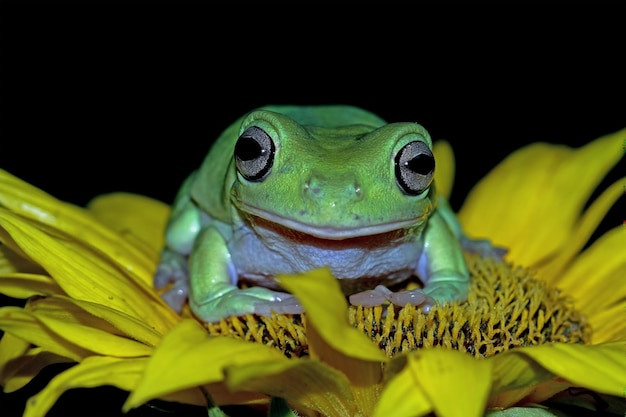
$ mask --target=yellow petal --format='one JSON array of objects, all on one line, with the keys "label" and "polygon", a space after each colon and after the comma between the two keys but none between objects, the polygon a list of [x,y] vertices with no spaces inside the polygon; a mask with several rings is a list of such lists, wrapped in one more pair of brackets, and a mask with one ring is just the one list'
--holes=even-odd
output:
[{"label": "yellow petal", "polygon": [[409,354],[407,366],[411,370],[418,385],[432,404],[436,414],[442,417],[464,416],[469,417],[478,417],[483,415],[489,394],[491,385],[491,362],[473,357],[458,350],[436,349],[426,349]]},{"label": "yellow petal", "polygon": [[45,415],[65,391],[76,388],[91,388],[106,385],[114,386],[123,390],[130,391],[136,384],[140,374],[145,366],[146,359],[121,359],[98,356],[94,356],[85,359],[80,363],[56,376],[46,385],[44,389],[27,401],[24,417],[44,417]]},{"label": "yellow petal", "polygon": [[320,359],[326,364],[342,374],[350,383],[356,406],[359,411],[358,415],[371,415],[379,398],[382,389],[383,371],[382,361],[366,361],[352,356],[337,350],[328,344],[322,337],[315,326],[310,326],[307,321],[306,330],[307,340],[311,357]]},{"label": "yellow petal", "polygon": [[153,348],[124,336],[118,335],[109,323],[90,314],[63,299],[48,298],[33,301],[29,306],[30,311],[39,321],[58,336],[82,348],[101,355],[120,357],[137,357],[150,355]]},{"label": "yellow petal", "polygon": [[492,364],[492,384],[491,397],[488,404],[492,407],[508,407],[516,403],[531,393],[535,386],[554,377],[554,375],[532,359],[522,354],[498,354],[488,359]]},{"label": "yellow petal", "polygon": [[123,335],[131,339],[139,341],[148,346],[155,346],[161,341],[161,334],[147,324],[145,320],[138,319],[105,305],[78,300],[63,296],[55,296],[44,299],[37,299],[29,303],[29,311],[40,311],[59,319],[83,324],[90,327],[97,328],[112,334]]},{"label": "yellow petal", "polygon": [[[49,365],[59,363],[70,363],[68,359],[47,351],[45,351],[40,348],[32,348],[22,355],[8,363],[4,370],[3,379],[1,384],[5,393],[13,392],[23,387],[27,384],[45,368]],[[2,339],[10,335],[11,334],[5,334]]]},{"label": "yellow petal", "polygon": [[21,299],[25,299],[37,295],[45,296],[55,294],[63,294],[63,290],[55,283],[53,279],[48,276],[39,274],[17,273],[13,273],[0,276],[0,292],[10,297]]},{"label": "yellow petal", "polygon": [[443,140],[437,140],[433,146],[433,152],[436,162],[435,177],[435,181],[437,192],[448,200],[451,194],[455,172],[455,163],[453,151],[449,143]]},{"label": "yellow petal", "polygon": [[[563,276],[562,272],[575,256],[579,253],[598,226],[606,214],[620,196],[624,195],[624,185],[626,182],[626,177],[620,181],[614,183],[609,187],[597,198],[593,202],[585,212],[576,226],[570,238],[555,258],[550,260],[544,265],[538,266],[537,277],[545,281],[558,285]],[[626,263],[626,251],[623,250],[616,254],[622,261]],[[626,238],[622,244],[622,247],[626,247]],[[606,260],[611,255],[607,254]],[[623,231],[626,228],[620,227]],[[622,236],[626,236],[626,231]],[[598,265],[602,264],[601,260]]]},{"label": "yellow petal", "polygon": [[521,402],[524,403],[524,399],[528,397],[532,393],[536,387],[536,385],[529,385],[531,386],[526,386],[501,392],[498,394],[491,396],[488,402],[487,407],[488,409],[499,408],[506,408]]},{"label": "yellow petal", "polygon": [[[307,323],[313,326],[323,339],[323,343],[347,356],[365,361],[386,362],[388,358],[367,336],[349,324],[347,311],[348,305],[337,280],[326,267],[303,274],[290,276],[280,276],[278,280],[279,284],[295,295],[302,304],[306,313]],[[310,351],[323,350],[324,346],[309,345]]]},{"label": "yellow petal", "polygon": [[0,310],[0,329],[6,333],[10,333],[35,345],[39,346],[43,349],[78,362],[82,359],[93,354],[93,352],[80,347],[64,339],[60,338],[39,320],[35,316],[34,314],[18,307],[2,307]]},{"label": "yellow petal", "polygon": [[42,268],[31,261],[19,255],[13,251],[5,244],[0,244],[0,275],[10,274],[15,272],[36,273],[40,274],[44,272]]},{"label": "yellow petal", "polygon": [[[523,355],[533,360],[547,371],[568,381],[574,386],[584,387],[594,391],[611,395],[621,395],[626,384],[626,358],[624,354],[624,341],[619,341],[600,345],[589,345],[556,343],[549,345],[542,345],[510,350],[494,356],[492,360],[497,362],[501,356]],[[515,378],[516,374],[527,380],[528,371],[521,366],[509,370],[509,378]],[[539,377],[534,381],[537,384],[545,381],[545,376],[537,372]]]},{"label": "yellow petal", "polygon": [[328,269],[318,269],[305,274],[279,277],[279,284],[295,295],[302,304],[306,313],[306,327],[310,356],[319,359],[343,373],[350,381],[360,412],[367,415],[371,414],[378,398],[382,379],[382,363],[387,362],[388,358],[369,338],[349,324],[347,311],[348,305],[337,280]]},{"label": "yellow petal", "polygon": [[210,383],[223,381],[223,368],[234,365],[249,365],[257,362],[272,361],[289,361],[278,350],[267,346],[226,337],[211,337],[206,332],[195,320],[190,319],[182,321],[164,336],[161,343],[155,350],[138,385],[128,398],[124,406],[125,411],[138,406],[149,400],[160,397],[170,393]]},{"label": "yellow petal", "polygon": [[600,345],[559,344],[538,346],[537,352],[533,350],[531,356],[545,368],[578,386],[582,386],[592,390],[611,395],[622,395],[624,387],[626,387],[626,357],[624,353],[624,340]]},{"label": "yellow petal", "polygon": [[417,380],[418,377],[410,366],[405,366],[408,361],[406,356],[398,356],[389,364],[392,365],[398,362],[405,363],[393,375],[390,380],[386,383],[374,411],[374,417],[385,417],[389,416],[400,417],[412,417],[425,415],[433,411],[433,405],[421,388]]},{"label": "yellow petal", "polygon": [[96,317],[102,319],[116,328],[132,339],[140,341],[149,346],[155,346],[160,342],[162,335],[153,328],[145,321],[120,312],[105,305],[72,299],[67,299],[67,301],[72,303]]},{"label": "yellow petal", "polygon": [[118,269],[75,241],[51,236],[36,227],[28,221],[4,210],[0,210],[0,240],[9,240],[4,234],[8,234],[28,257],[38,262],[55,280],[60,287],[71,297],[106,305],[139,319],[144,319],[159,332],[165,333],[179,318],[146,283],[131,280]]},{"label": "yellow petal", "polygon": [[87,207],[91,213],[103,223],[120,233],[127,239],[135,237],[140,240],[143,244],[147,245],[150,251],[147,255],[153,257],[159,254],[164,244],[164,232],[171,208],[164,203],[141,195],[125,193],[113,193],[99,196],[88,203]]},{"label": "yellow petal", "polygon": [[20,357],[26,354],[30,348],[30,344],[29,342],[10,333],[4,333],[0,339],[0,386],[4,386],[9,378],[13,376],[14,372],[12,363],[16,361]]},{"label": "yellow petal", "polygon": [[344,374],[317,360],[288,360],[277,362],[268,362],[228,367],[226,371],[226,381],[229,388],[234,391],[254,391],[263,393],[288,400],[291,405],[297,408],[310,408],[324,416],[333,417],[351,417],[357,415],[355,404],[350,389],[350,384]]},{"label": "yellow petal", "polygon": [[487,237],[496,245],[510,248],[508,258],[521,265],[530,266],[550,256],[566,243],[586,201],[600,181],[623,155],[622,144],[626,136],[626,129],[617,132],[598,139],[579,149],[573,149],[565,146],[536,143],[523,148],[510,155],[475,186],[468,196],[459,214],[459,220],[470,237]]},{"label": "yellow petal", "polygon": [[[586,250],[578,256],[560,278],[554,280],[555,284],[575,299],[581,311],[590,316],[611,306],[621,300],[626,299],[626,286],[623,279],[626,275],[626,227],[619,226],[607,232],[599,238]],[[621,327],[626,333],[626,319]]]},{"label": "yellow petal", "polygon": [[79,324],[97,329],[103,330],[112,334],[119,334],[119,331],[108,322],[92,315],[75,305],[72,300],[62,296],[50,296],[50,297],[30,299],[27,303],[25,309],[28,313],[33,313],[35,317],[42,318],[49,318],[73,324]]},{"label": "yellow petal", "polygon": [[[269,401],[268,396],[259,392],[245,391],[240,391],[234,392],[228,388],[224,381],[220,381],[204,385],[204,390],[209,393],[213,404],[218,406],[238,404],[239,405],[258,404],[267,405]],[[196,387],[165,395],[159,398],[168,401],[175,401],[192,404],[198,404],[207,407],[206,397],[202,394],[202,401],[199,403],[183,397],[190,397],[190,394],[197,393],[203,394]],[[212,413],[210,416],[213,417]]]},{"label": "yellow petal", "polygon": [[523,397],[523,403],[527,404],[531,403],[538,404],[543,402],[566,390],[571,387],[571,383],[567,382],[560,378],[555,378],[539,384],[532,389],[527,396]]},{"label": "yellow petal", "polygon": [[[592,329],[592,344],[598,344],[619,340],[626,341],[626,324],[624,318],[624,312],[626,312],[626,300],[622,300],[621,302],[597,312],[589,317],[589,323]],[[626,276],[626,271],[622,271],[622,276]]]},{"label": "yellow petal", "polygon": [[[176,402],[180,403],[200,406],[206,408],[207,403],[206,398],[203,392],[202,392],[195,387],[194,388],[180,391],[170,394],[161,397],[162,400],[167,401]],[[249,396],[253,397],[254,393]],[[211,414],[208,416],[213,417]]]},{"label": "yellow petal", "polygon": [[154,269],[154,262],[139,249],[134,246],[115,231],[103,225],[88,210],[58,200],[35,187],[0,169],[0,204],[16,214],[32,220],[62,232],[77,239],[82,239],[83,244],[97,248],[103,256],[109,256],[110,261],[118,265],[124,270],[143,277],[151,277]]}]

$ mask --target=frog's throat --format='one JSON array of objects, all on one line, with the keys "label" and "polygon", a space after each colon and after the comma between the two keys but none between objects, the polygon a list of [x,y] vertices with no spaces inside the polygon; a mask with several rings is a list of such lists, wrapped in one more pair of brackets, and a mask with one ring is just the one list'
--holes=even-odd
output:
[{"label": "frog's throat", "polygon": [[411,228],[419,224],[423,221],[425,216],[422,216],[409,219],[370,225],[362,225],[354,227],[339,227],[323,225],[316,225],[299,221],[294,219],[287,218],[277,214],[243,204],[240,208],[246,213],[295,231],[307,234],[317,238],[329,240],[340,240],[375,235],[399,230],[403,230]]}]

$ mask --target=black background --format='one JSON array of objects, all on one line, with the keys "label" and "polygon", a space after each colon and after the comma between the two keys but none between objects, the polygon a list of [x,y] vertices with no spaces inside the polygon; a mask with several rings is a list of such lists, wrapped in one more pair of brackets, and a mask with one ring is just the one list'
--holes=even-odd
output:
[{"label": "black background", "polygon": [[[489,4],[375,8],[362,3],[359,9],[301,4],[213,6],[157,4],[128,5],[100,3],[93,7],[70,3],[46,5],[29,3],[24,7],[2,5],[0,167],[64,200],[83,205],[98,194],[116,191],[141,193],[170,203],[181,181],[199,165],[215,137],[237,117],[259,105],[343,103],[364,107],[391,121],[417,121],[428,129],[434,139],[448,139],[456,150],[457,170],[452,205],[458,210],[468,190],[503,157],[527,143],[542,141],[579,146],[600,136],[626,127],[623,27],[617,19],[620,12],[602,4],[592,8],[584,4],[555,7],[528,7],[518,4],[502,8]],[[82,391],[64,396],[52,415],[80,414],[79,400],[90,399],[89,412],[105,415],[119,409],[124,397],[107,390]],[[29,392],[0,396],[1,416],[16,414]],[[617,205],[604,220],[602,230],[619,225],[626,216],[623,206]],[[623,162],[610,173],[604,186],[625,175]]]}]

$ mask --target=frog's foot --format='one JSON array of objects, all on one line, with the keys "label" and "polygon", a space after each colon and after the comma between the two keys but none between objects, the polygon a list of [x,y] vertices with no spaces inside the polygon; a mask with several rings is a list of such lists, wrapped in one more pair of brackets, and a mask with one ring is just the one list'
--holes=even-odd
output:
[{"label": "frog's foot", "polygon": [[272,313],[281,314],[300,314],[304,311],[302,306],[299,302],[296,297],[290,294],[271,290],[261,287],[255,287],[240,289],[235,286],[228,285],[227,287],[223,288],[218,292],[213,293],[203,301],[195,303],[193,298],[190,299],[192,309],[199,318],[206,322],[215,322],[230,316],[240,316],[248,314],[255,314],[265,316],[271,316]]},{"label": "frog's foot", "polygon": [[172,309],[178,313],[182,312],[182,308],[188,298],[189,290],[189,283],[181,281],[176,281],[170,289],[161,295],[161,297]]},{"label": "frog's foot", "polygon": [[184,304],[187,300],[189,291],[189,282],[188,263],[186,257],[168,249],[164,249],[162,255],[161,261],[157,268],[153,282],[154,286],[157,290],[162,289],[171,284],[171,288],[162,295],[163,300],[174,310],[180,313]]},{"label": "frog's foot", "polygon": [[392,293],[392,291],[382,285],[378,285],[372,290],[368,290],[356,293],[349,296],[349,301],[351,305],[367,307],[372,307],[384,304],[389,301],[389,297]]},{"label": "frog's foot", "polygon": [[423,310],[427,312],[426,307],[429,311],[431,306],[435,304],[435,300],[427,295],[420,289],[413,290],[409,290],[396,292],[390,295],[389,299],[393,304],[397,306],[402,307],[406,305],[417,306],[422,306]]},{"label": "frog's foot", "polygon": [[304,311],[302,306],[295,296],[285,293],[281,293],[283,294],[278,301],[257,302],[254,306],[254,314],[266,316],[271,316],[272,313],[281,314],[302,314]]},{"label": "frog's foot", "polygon": [[423,311],[428,312],[437,303],[442,303],[456,301],[465,301],[469,292],[470,283],[468,279],[453,277],[448,278],[442,277],[437,277],[428,282],[424,289],[422,291],[432,302],[423,303]]},{"label": "frog's foot", "polygon": [[353,294],[349,298],[350,304],[366,307],[371,307],[381,305],[390,302],[395,305],[401,307],[406,305],[419,306],[428,303],[433,304],[434,300],[427,296],[420,290],[412,290],[393,292],[387,288],[381,285],[380,285],[371,290],[369,290]]},{"label": "frog's foot", "polygon": [[502,260],[508,251],[506,248],[494,246],[489,240],[485,239],[473,239],[463,236],[460,240],[460,242],[462,249],[468,252],[477,254],[485,258],[492,258],[498,260]]}]

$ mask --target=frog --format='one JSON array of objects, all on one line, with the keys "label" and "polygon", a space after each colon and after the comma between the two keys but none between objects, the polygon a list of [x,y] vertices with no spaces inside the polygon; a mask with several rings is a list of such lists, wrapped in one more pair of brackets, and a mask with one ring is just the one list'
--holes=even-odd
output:
[{"label": "frog", "polygon": [[[360,107],[344,104],[322,105],[268,105],[257,108],[240,117],[218,136],[200,166],[188,176],[175,197],[165,232],[165,244],[154,278],[154,286],[173,309],[180,312],[187,301],[195,316],[206,322],[216,322],[231,316],[285,314],[300,314],[304,312],[297,298],[280,287],[277,276],[302,274],[319,268],[328,268],[351,304],[368,307],[391,303],[397,306],[412,305],[427,311],[438,303],[466,301],[470,286],[470,277],[462,250],[474,241],[465,236],[455,215],[446,199],[437,193],[434,182],[435,162],[430,134],[423,126],[413,121],[389,123],[379,116]],[[422,287],[394,291],[389,288],[418,276]]]}]

